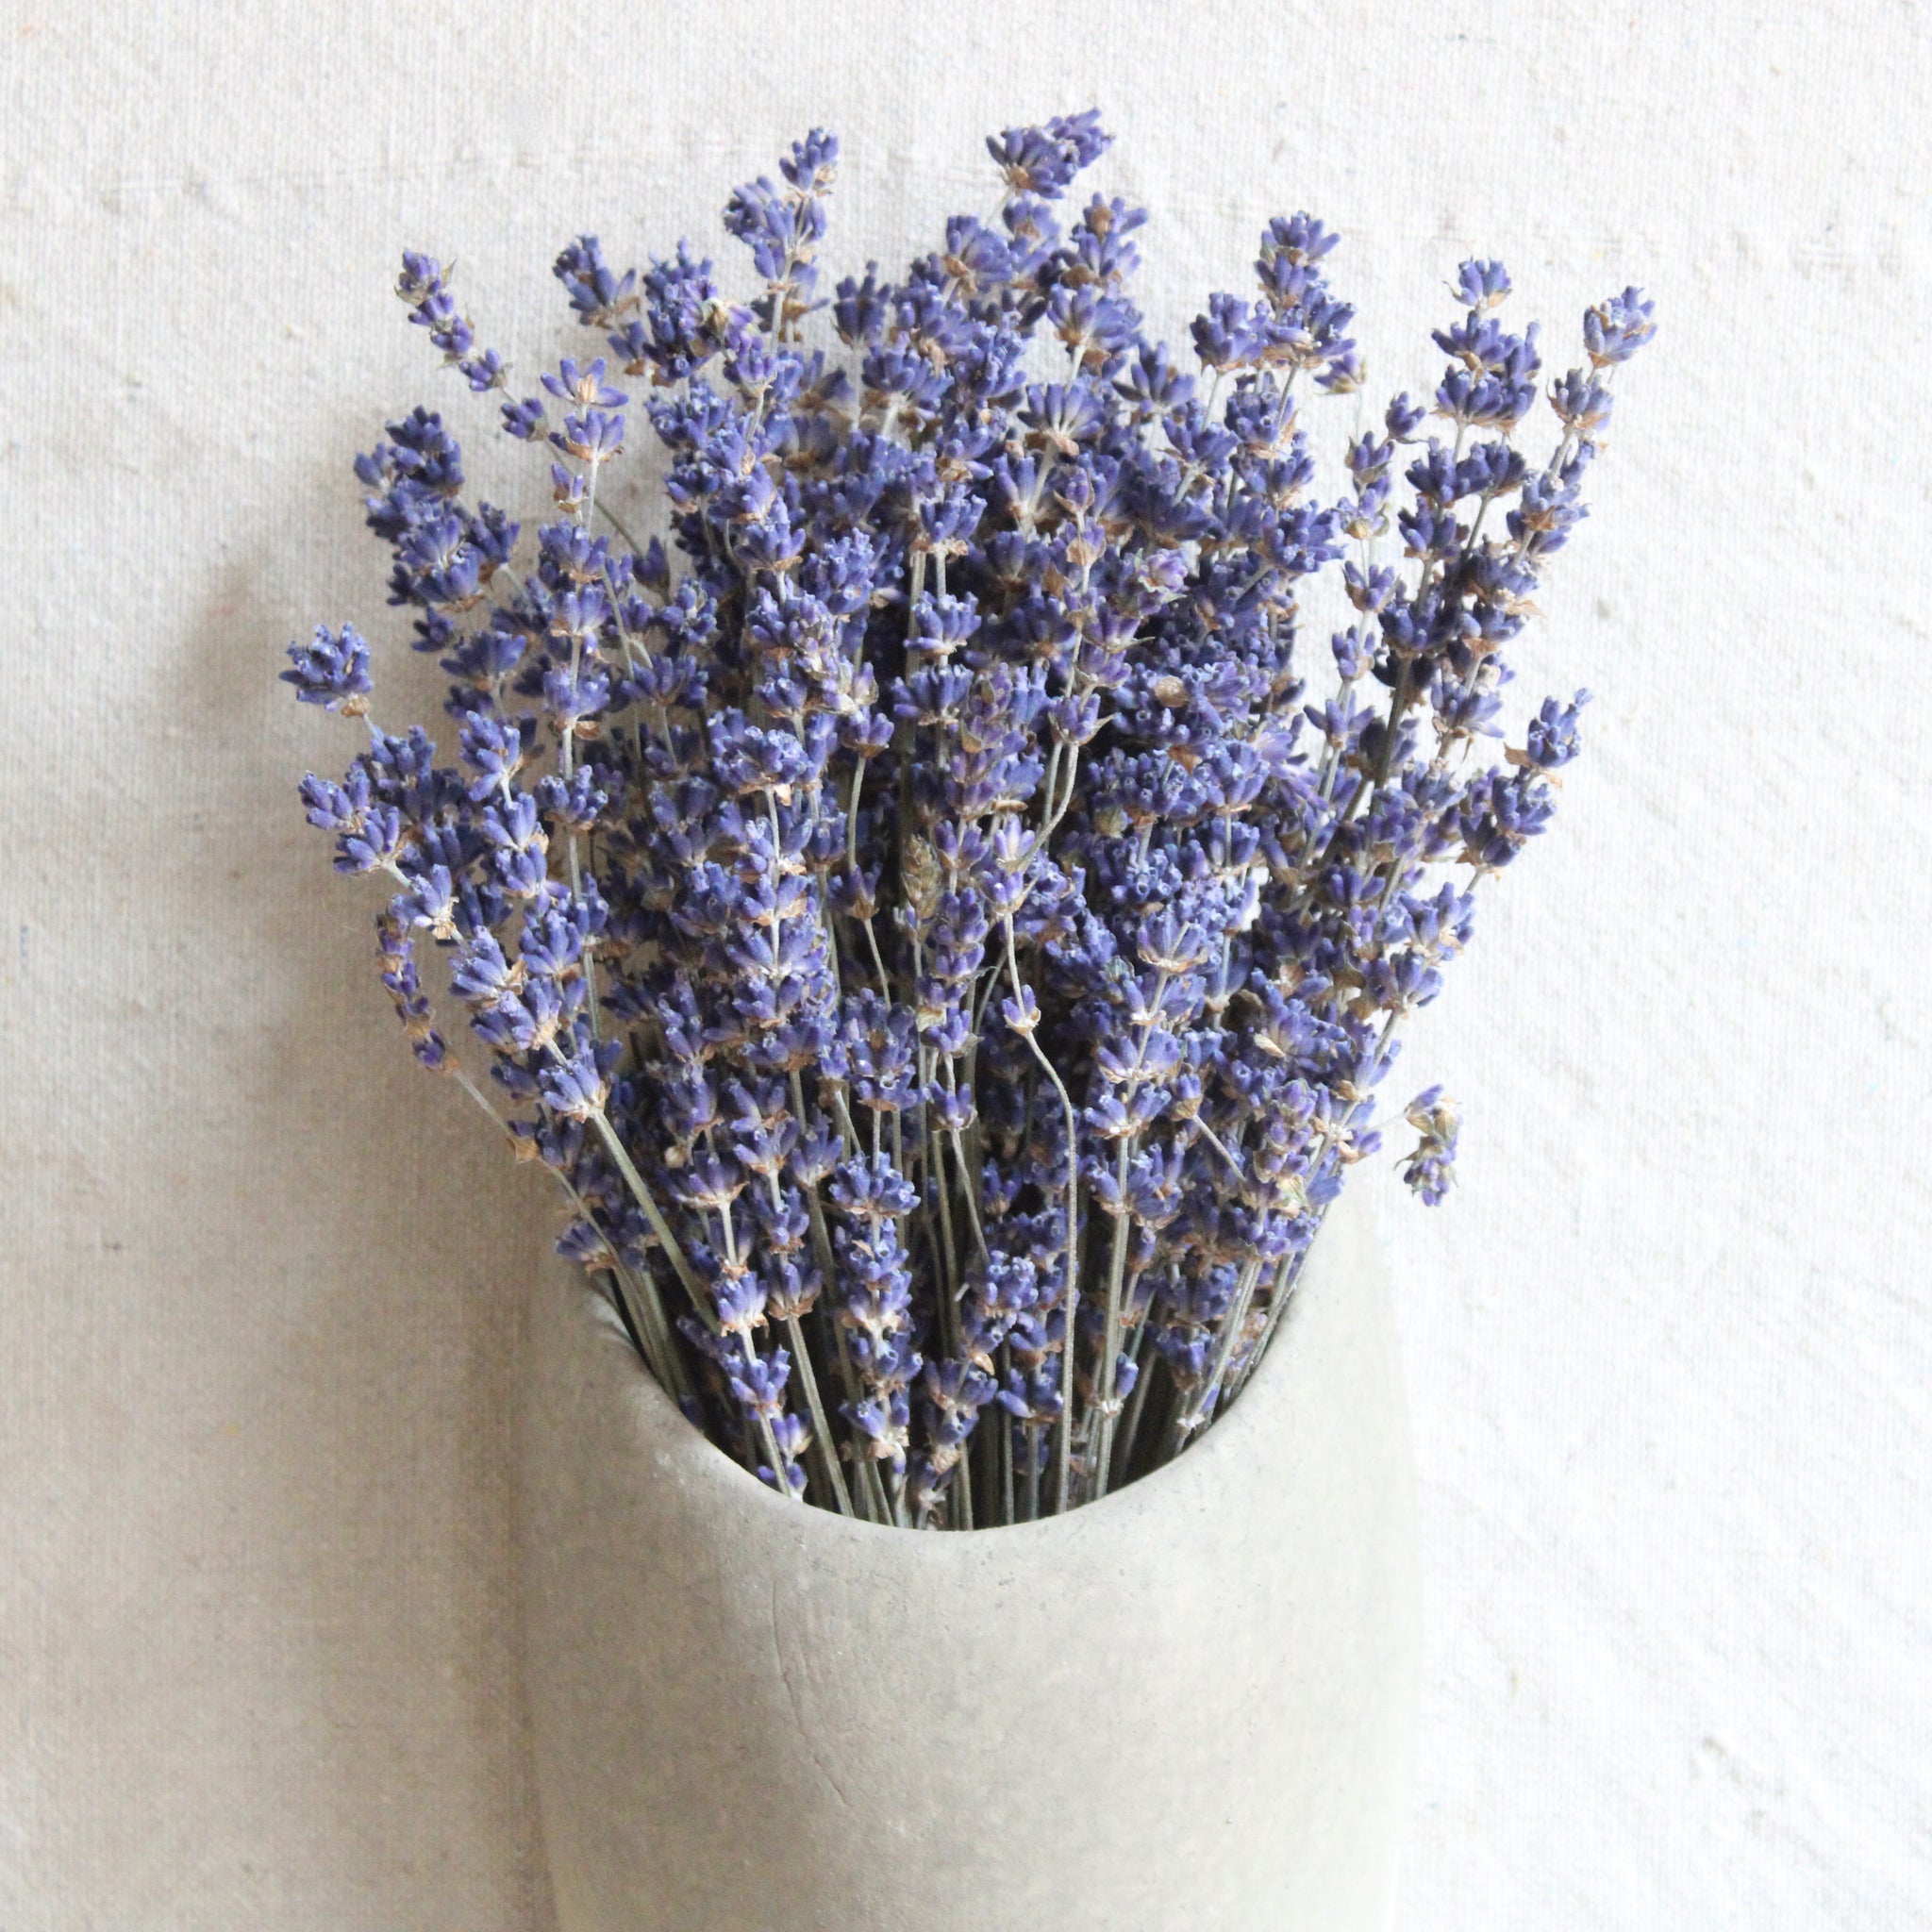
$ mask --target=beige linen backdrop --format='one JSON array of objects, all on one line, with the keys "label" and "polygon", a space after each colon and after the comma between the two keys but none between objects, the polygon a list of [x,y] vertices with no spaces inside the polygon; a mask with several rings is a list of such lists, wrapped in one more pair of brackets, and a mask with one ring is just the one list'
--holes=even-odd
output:
[{"label": "beige linen backdrop", "polygon": [[[1421,1784],[1402,1922],[1416,1932],[1932,1926],[1927,1198],[1920,1152],[1932,1091],[1927,857],[1928,14],[1924,5],[6,5],[0,203],[0,1927],[6,1932],[534,1932],[548,1921],[523,1740],[508,1452],[524,1308],[554,1206],[455,1091],[411,1071],[371,962],[370,893],[336,880],[292,794],[304,768],[341,769],[350,735],[273,681],[288,639],[353,617],[382,646],[385,717],[427,714],[435,677],[403,651],[347,462],[419,398],[474,427],[477,475],[528,480],[387,292],[404,245],[456,258],[463,300],[527,375],[573,340],[548,261],[582,228],[629,261],[689,234],[742,281],[719,207],[813,123],[846,141],[828,260],[895,262],[994,192],[985,132],[1097,102],[1121,140],[1093,178],[1148,205],[1146,305],[1173,341],[1207,290],[1243,286],[1264,218],[1306,206],[1343,232],[1334,279],[1359,307],[1373,397],[1432,382],[1457,259],[1501,254],[1560,369],[1587,302],[1635,280],[1658,297],[1661,334],[1624,383],[1590,522],[1553,573],[1524,691],[1598,690],[1557,830],[1500,891],[1400,1084],[1444,1080],[1469,1111],[1464,1188],[1433,1217],[1386,1192],[1421,1465],[1429,1627]],[[1357,406],[1313,412],[1331,459]]]}]

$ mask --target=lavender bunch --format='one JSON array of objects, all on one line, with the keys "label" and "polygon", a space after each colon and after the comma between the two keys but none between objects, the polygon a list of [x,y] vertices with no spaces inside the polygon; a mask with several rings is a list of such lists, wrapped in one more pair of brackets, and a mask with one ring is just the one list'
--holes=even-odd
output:
[{"label": "lavender bunch", "polygon": [[[408,254],[396,291],[442,358],[548,465],[549,506],[534,531],[467,491],[460,448],[439,414],[418,408],[355,464],[414,643],[446,673],[453,760],[422,730],[375,724],[367,643],[348,626],[290,648],[296,697],[365,721],[368,741],[339,781],[305,778],[301,797],[342,872],[381,877],[380,970],[418,1060],[456,1080],[564,1191],[571,1217],[558,1246],[600,1279],[645,1362],[691,1419],[779,1492],[887,1524],[971,1528],[1074,1507],[1173,1457],[1233,1401],[1277,1330],[1327,1205],[1383,1134],[1374,1110],[1407,1017],[1431,1001],[1470,934],[1476,890],[1545,828],[1589,693],[1547,698],[1507,742],[1508,661],[1546,561],[1570,539],[1610,416],[1614,371],[1652,336],[1651,305],[1632,288],[1587,312],[1583,362],[1549,386],[1555,446],[1539,459],[1516,443],[1539,399],[1538,330],[1507,331],[1501,264],[1461,264],[1440,385],[1347,440],[1337,493],[1323,493],[1303,417],[1363,388],[1350,309],[1326,279],[1336,237],[1305,213],[1268,224],[1251,295],[1213,294],[1182,358],[1147,337],[1132,293],[1144,210],[1069,191],[1109,142],[1092,112],[996,136],[1000,193],[895,279],[820,276],[837,142],[815,130],[725,208],[763,291],[736,302],[690,248],[624,270],[583,235],[553,268],[591,344],[524,391],[475,336],[437,260]],[[662,447],[662,535],[633,537],[606,483],[641,414]],[[1419,1138],[1405,1177],[1430,1203],[1451,1184],[1458,1116],[1435,1089],[1406,1109]],[[1336,565],[1354,619],[1316,652],[1300,636],[1308,581]],[[426,944],[483,1066],[477,1079],[440,1028],[418,958]]]}]

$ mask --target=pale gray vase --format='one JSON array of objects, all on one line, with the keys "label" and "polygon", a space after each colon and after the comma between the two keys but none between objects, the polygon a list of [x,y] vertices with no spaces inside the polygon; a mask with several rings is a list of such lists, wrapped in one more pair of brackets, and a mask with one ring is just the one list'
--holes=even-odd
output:
[{"label": "pale gray vase", "polygon": [[1277,1341],[1239,1403],[1176,1464],[1065,1519],[960,1535],[887,1530],[783,1502],[691,1428],[641,1369],[615,1324],[577,1279],[550,1274],[534,1313],[524,1499],[528,1686],[543,1835],[562,1932],[1171,1932],[1383,1931],[1407,1823],[1419,1640],[1412,1466],[1384,1267],[1367,1217],[1350,1198],[1329,1219]]}]

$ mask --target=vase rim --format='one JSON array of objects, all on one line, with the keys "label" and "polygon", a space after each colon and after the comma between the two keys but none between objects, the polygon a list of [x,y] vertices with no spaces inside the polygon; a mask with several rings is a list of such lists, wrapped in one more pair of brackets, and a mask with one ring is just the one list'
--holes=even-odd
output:
[{"label": "vase rim", "polygon": [[[891,1537],[903,1548],[966,1545],[985,1549],[985,1538],[997,1535],[1008,1548],[1015,1538],[1093,1533],[1124,1523],[1124,1511],[1144,1514],[1159,1501],[1179,1501],[1185,1492],[1176,1486],[1200,1488],[1215,1483],[1227,1457],[1241,1454],[1247,1438],[1261,1424],[1270,1405],[1248,1400],[1258,1390],[1275,1392],[1290,1371],[1283,1363],[1300,1354],[1298,1305],[1307,1293],[1341,1285],[1325,1278],[1350,1270],[1342,1252],[1369,1235],[1361,1208],[1345,1198],[1329,1216],[1327,1251],[1319,1266],[1313,1254],[1305,1279],[1295,1288],[1277,1334],[1233,1403],[1182,1456],[1091,1503],[1026,1523],[990,1524],[968,1531],[922,1532],[892,1524],[877,1524],[814,1504],[788,1502],[688,1420],[641,1361],[608,1300],[586,1288],[580,1302],[614,1352],[620,1350],[633,1371],[634,1418],[665,1455],[678,1456],[696,1479],[714,1485],[724,1506],[776,1510],[804,1536],[822,1540],[861,1534],[882,1552]],[[1346,1223],[1347,1237],[1338,1241],[1332,1225]]]}]

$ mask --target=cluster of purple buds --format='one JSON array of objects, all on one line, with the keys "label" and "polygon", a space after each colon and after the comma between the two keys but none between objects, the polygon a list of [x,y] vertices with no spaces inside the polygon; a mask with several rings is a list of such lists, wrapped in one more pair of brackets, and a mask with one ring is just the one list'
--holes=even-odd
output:
[{"label": "cluster of purple buds", "polygon": [[[600,1281],[649,1367],[691,1420],[777,1491],[885,1524],[973,1528],[1076,1507],[1173,1457],[1234,1400],[1273,1338],[1345,1170],[1381,1143],[1376,1104],[1408,1019],[1470,938],[1475,891],[1545,827],[1588,693],[1548,698],[1507,743],[1511,660],[1545,565],[1574,531],[1620,366],[1653,335],[1650,304],[1632,288],[1586,314],[1583,364],[1544,388],[1536,329],[1508,331],[1500,263],[1460,265],[1438,387],[1356,430],[1325,488],[1305,419],[1363,390],[1352,310],[1328,281],[1336,237],[1305,213],[1267,225],[1251,295],[1214,294],[1184,356],[1149,338],[1132,294],[1144,211],[1073,186],[1109,143],[1091,112],[998,135],[999,195],[894,279],[820,275],[838,142],[816,130],[726,208],[762,290],[737,302],[691,249],[621,270],[585,235],[554,266],[590,347],[523,385],[475,336],[438,261],[408,254],[396,291],[444,358],[548,463],[535,531],[468,492],[457,439],[419,408],[356,464],[396,606],[448,679],[446,744],[375,724],[367,643],[349,627],[290,647],[297,697],[366,721],[368,742],[341,780],[305,779],[302,801],[344,871],[381,876],[380,971],[419,1060],[454,1077],[562,1188],[571,1217],[559,1245]],[[1459,1118],[1434,1089],[1410,1104],[1407,1180],[1432,1203],[1451,1183]],[[658,534],[641,541],[654,492],[616,493],[608,474],[640,415],[663,451]],[[1310,581],[1335,566],[1353,617],[1320,653],[1301,634]],[[440,1030],[419,962],[435,956],[468,1037]],[[1557,419],[1547,458],[1518,446],[1541,393]]]}]

